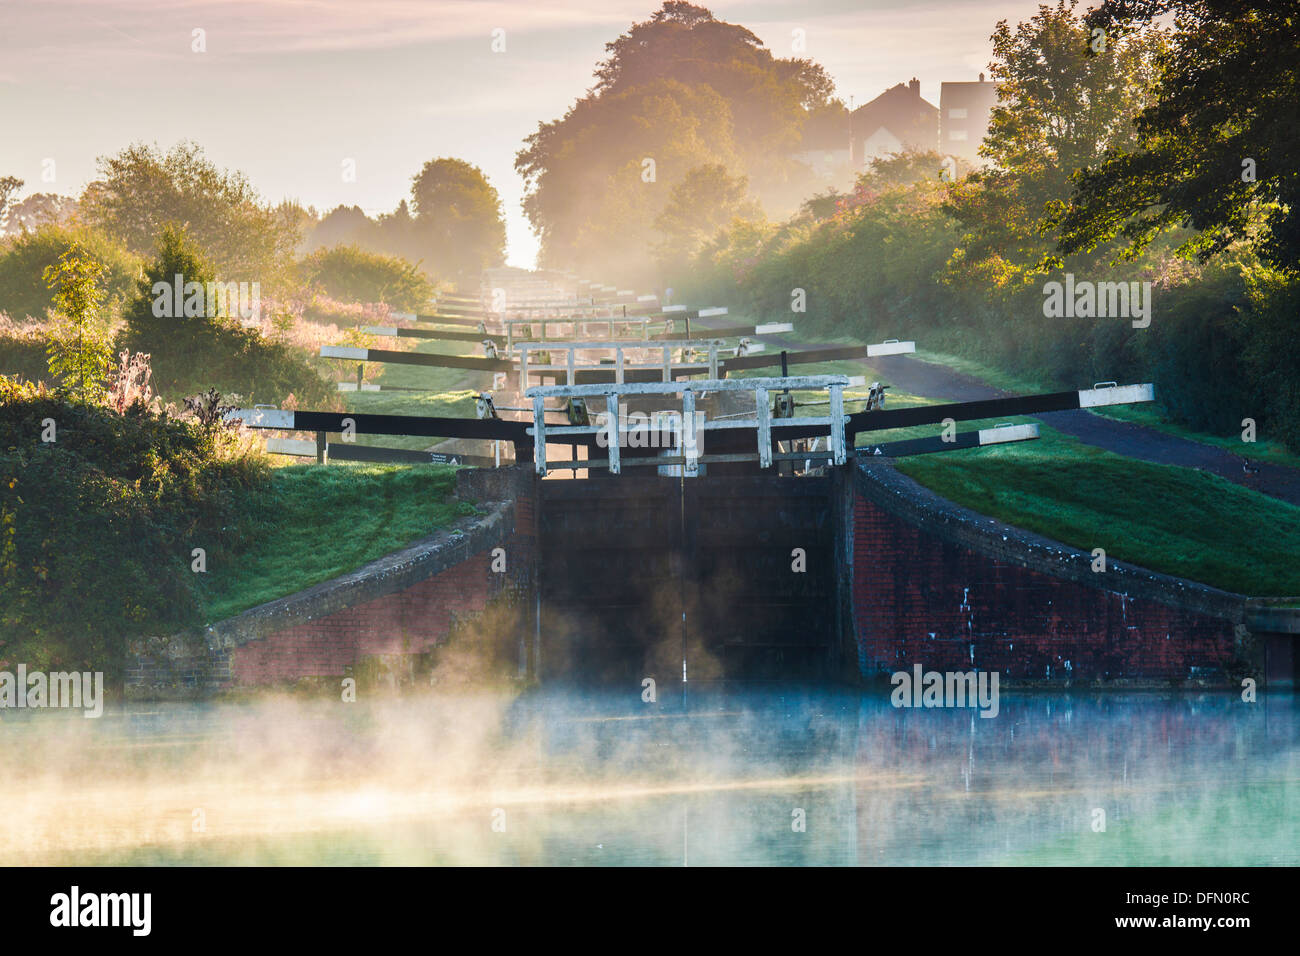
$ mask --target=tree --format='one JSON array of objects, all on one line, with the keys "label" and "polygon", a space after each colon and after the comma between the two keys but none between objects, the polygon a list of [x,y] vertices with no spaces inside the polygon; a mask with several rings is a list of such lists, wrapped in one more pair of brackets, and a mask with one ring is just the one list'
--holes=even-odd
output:
[{"label": "tree", "polygon": [[131,252],[143,256],[150,254],[164,223],[180,223],[207,253],[224,281],[256,281],[268,286],[277,282],[289,264],[299,236],[286,227],[286,220],[261,203],[257,193],[242,173],[221,170],[205,158],[198,144],[182,142],[164,154],[158,147],[136,144],[98,162],[102,178],[88,186],[82,198],[83,214],[88,220],[124,243]]},{"label": "tree", "polygon": [[10,233],[27,231],[45,225],[66,223],[72,218],[77,204],[74,198],[51,193],[35,193],[21,201],[12,203],[8,212],[8,229]]},{"label": "tree", "polygon": [[692,168],[673,189],[668,202],[655,221],[655,228],[663,237],[656,250],[657,257],[670,274],[684,268],[688,261],[704,244],[735,219],[754,219],[761,216],[761,206],[747,198],[748,181],[744,176],[731,176],[723,164],[708,164]]},{"label": "tree", "polygon": [[[244,328],[226,311],[222,296],[211,297],[207,292],[217,276],[213,265],[186,230],[174,224],[165,224],[160,231],[155,257],[144,267],[134,300],[124,310],[126,325],[116,348],[150,354],[156,390],[173,401],[214,386],[252,400],[278,401],[291,393],[303,401],[321,401],[329,396],[320,377],[288,346],[265,338],[258,330]],[[161,289],[171,289],[176,275],[205,289],[203,309],[182,308],[174,295],[162,296]],[[183,293],[188,305],[190,292]]]},{"label": "tree", "polygon": [[745,27],[717,20],[707,9],[685,2],[668,2],[647,21],[639,22],[606,46],[608,57],[596,66],[594,87],[559,120],[541,123],[516,156],[515,167],[526,182],[525,211],[542,242],[542,264],[634,277],[657,239],[653,223],[671,200],[672,189],[694,168],[722,163],[730,175],[747,177],[752,195],[759,200],[778,193],[785,202],[791,180],[802,168],[788,156],[799,147],[807,117],[827,103],[833,86],[822,68],[804,59],[778,59]]},{"label": "tree", "polygon": [[71,245],[76,245],[103,268],[107,308],[111,311],[133,293],[141,262],[119,244],[96,230],[85,226],[45,224],[29,231],[25,230],[0,242],[0,311],[15,319],[25,317],[44,318],[46,310],[55,306],[53,292],[46,283],[45,273]]},{"label": "tree", "polygon": [[97,401],[102,397],[112,355],[107,335],[95,325],[103,308],[104,294],[101,284],[106,271],[102,265],[75,243],[61,255],[58,263],[45,269],[45,280],[54,293],[55,305],[67,324],[56,330],[48,348],[50,374],[81,401]]},{"label": "tree", "polygon": [[18,190],[24,185],[24,181],[12,176],[0,177],[0,234],[7,230],[9,223],[9,207],[13,202]]},{"label": "tree", "polygon": [[1148,100],[1155,75],[1155,58],[1164,45],[1164,35],[1157,31],[1111,38],[1102,53],[1093,53],[1093,36],[1084,20],[1074,14],[1075,1],[1058,0],[1057,7],[1040,6],[1038,13],[1012,30],[1006,20],[999,21],[992,37],[994,56],[990,69],[999,93],[980,152],[992,165],[953,185],[946,208],[967,230],[953,258],[953,272],[967,274],[993,286],[1016,288],[1060,263],[1051,232],[1053,205],[1069,195],[1071,175],[1110,152],[1135,142],[1133,118]]},{"label": "tree", "polygon": [[1260,4],[1213,0],[1110,0],[1090,15],[1090,26],[1124,35],[1164,14],[1176,14],[1171,46],[1159,61],[1160,74],[1153,101],[1137,116],[1135,142],[1110,150],[1078,175],[1068,205],[1058,213],[1062,252],[1089,250],[1118,237],[1127,256],[1135,255],[1163,231],[1182,225],[1197,231],[1179,250],[1207,259],[1239,240],[1250,243],[1267,262],[1288,271],[1300,270],[1300,172],[1295,161],[1300,149],[1296,104],[1300,97],[1300,46],[1295,39],[1300,20],[1295,2]]},{"label": "tree", "polygon": [[427,306],[433,294],[433,284],[411,264],[402,258],[365,251],[355,245],[318,250],[303,259],[298,266],[299,277],[309,286],[320,290],[332,298],[343,301],[387,304],[401,311],[417,311]]},{"label": "tree", "polygon": [[436,274],[476,279],[481,269],[504,263],[506,232],[499,195],[477,166],[456,158],[438,158],[428,162],[414,178],[411,192],[414,211],[416,240],[425,251],[427,267]]}]

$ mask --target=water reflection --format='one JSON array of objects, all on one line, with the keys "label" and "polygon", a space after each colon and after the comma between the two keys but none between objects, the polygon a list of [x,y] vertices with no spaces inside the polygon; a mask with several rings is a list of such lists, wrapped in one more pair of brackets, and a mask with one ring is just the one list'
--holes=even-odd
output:
[{"label": "water reflection", "polygon": [[622,693],[552,687],[529,693],[423,697],[352,704],[288,699],[112,709],[96,722],[75,714],[6,711],[0,718],[0,755],[9,771],[0,799],[0,863],[716,864],[1296,864],[1300,859],[1296,697],[1268,695],[1249,705],[1234,695],[1002,695],[1000,716],[982,720],[973,709],[892,709],[885,691],[749,685],[743,688],[697,687],[645,704],[639,686]]}]

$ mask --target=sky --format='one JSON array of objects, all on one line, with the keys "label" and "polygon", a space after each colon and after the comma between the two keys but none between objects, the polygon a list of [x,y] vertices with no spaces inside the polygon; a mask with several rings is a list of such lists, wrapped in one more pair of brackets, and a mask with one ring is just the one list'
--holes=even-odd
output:
[{"label": "sky", "polygon": [[[513,168],[514,155],[539,122],[556,120],[589,89],[605,44],[658,9],[661,0],[352,0],[38,0],[0,0],[0,174],[24,179],[23,197],[37,191],[76,194],[96,176],[96,160],[138,141],[169,147],[184,139],[196,141],[217,166],[242,170],[267,202],[294,199],[324,212],[340,204],[361,206],[371,216],[390,211],[409,193],[411,179],[428,159],[454,155],[480,167],[501,195],[507,222],[509,264],[532,267],[538,243],[520,208],[524,184]],[[805,55],[826,67],[841,98],[861,105],[896,83],[918,77],[922,96],[937,105],[941,81],[974,80],[991,58],[989,38],[998,19],[1026,20],[1036,12],[1038,0],[741,0],[707,5],[716,18],[745,25],[779,57]],[[804,52],[794,51],[795,30],[803,31]]]}]

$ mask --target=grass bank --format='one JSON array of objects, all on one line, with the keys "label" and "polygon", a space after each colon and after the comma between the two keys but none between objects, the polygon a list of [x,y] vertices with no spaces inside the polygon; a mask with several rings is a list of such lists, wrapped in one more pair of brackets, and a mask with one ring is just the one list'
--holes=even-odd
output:
[{"label": "grass bank", "polygon": [[341,464],[322,465],[290,465],[275,470],[268,485],[249,494],[239,506],[249,525],[249,545],[223,566],[210,566],[202,583],[200,598],[206,620],[210,623],[344,574],[407,545],[476,510],[470,504],[453,499],[455,469],[445,466]]}]

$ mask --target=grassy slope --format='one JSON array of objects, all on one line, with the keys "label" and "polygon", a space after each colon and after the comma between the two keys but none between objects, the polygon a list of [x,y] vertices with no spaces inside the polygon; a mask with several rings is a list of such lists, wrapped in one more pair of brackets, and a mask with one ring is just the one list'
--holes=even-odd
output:
[{"label": "grassy slope", "polygon": [[1196,470],[1140,462],[1086,445],[1040,425],[1041,438],[1034,442],[899,459],[898,469],[939,494],[972,509],[1085,550],[1102,547],[1110,560],[1123,561],[1249,595],[1300,595],[1300,565],[1282,556],[1300,554],[1300,509]]},{"label": "grassy slope", "polygon": [[454,468],[441,466],[334,464],[326,466],[296,465],[275,469],[269,489],[252,497],[246,504],[252,529],[251,546],[229,567],[209,565],[203,596],[208,621],[216,621],[262,603],[298,591],[350,571],[400,548],[474,510],[470,504],[449,500],[454,489]]},{"label": "grassy slope", "polygon": [[[1194,469],[1151,464],[1095,448],[1040,424],[1039,441],[899,459],[899,470],[939,494],[976,511],[1082,549],[1104,548],[1109,558],[1253,596],[1300,596],[1300,565],[1292,557],[1300,553],[1300,508]],[[1042,384],[1010,376],[962,358],[925,353],[919,357],[954,369],[998,387],[1021,393],[1044,391]],[[1192,432],[1164,422],[1159,407],[1108,408],[1114,416],[1241,453],[1242,442]],[[847,374],[888,381],[868,362],[835,362],[795,367],[798,374]],[[860,434],[857,445],[938,435],[937,425]],[[1252,457],[1300,467],[1300,458],[1280,447],[1261,442],[1247,447]],[[935,400],[890,390],[886,407],[896,408],[939,403]],[[1009,421],[1022,424],[1032,417],[958,423],[961,433]],[[799,415],[825,415],[825,406],[799,409]],[[846,411],[858,411],[862,405],[847,403],[848,395],[862,392],[861,388],[846,391]],[[800,392],[797,401],[825,397]]]},{"label": "grassy slope", "polygon": [[[898,470],[950,500],[979,512],[1085,550],[1102,547],[1110,558],[1253,596],[1300,595],[1300,564],[1281,557],[1300,553],[1300,509],[1198,470],[1144,463],[1093,447],[1041,424],[1038,441],[912,457],[898,460]],[[858,445],[938,435],[938,426],[920,426],[858,435]],[[801,368],[805,374],[867,374],[868,381],[879,376],[863,363],[829,363]],[[934,404],[938,401],[891,390],[886,407],[897,408]],[[1020,424],[1034,419],[1017,416],[1009,419],[961,422],[957,430],[963,433],[1009,421]],[[825,406],[799,407],[799,415],[825,415]],[[860,409],[847,398],[862,389],[846,390],[847,410]],[[799,392],[796,401],[822,398],[811,392]]]}]

